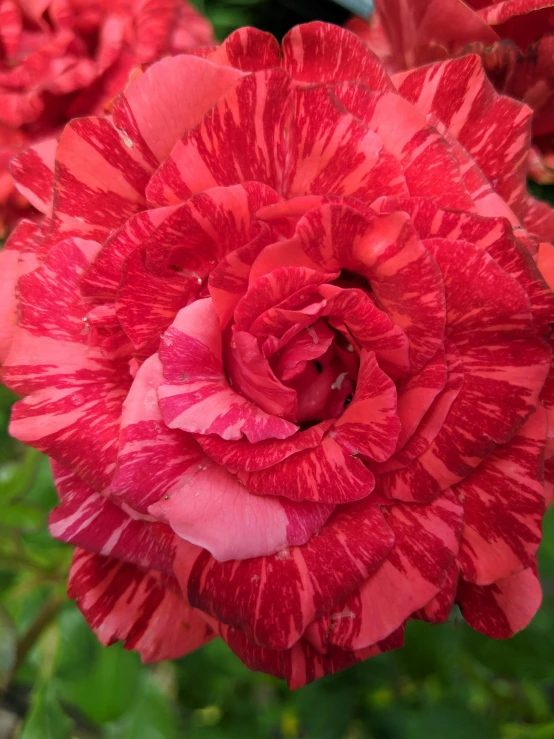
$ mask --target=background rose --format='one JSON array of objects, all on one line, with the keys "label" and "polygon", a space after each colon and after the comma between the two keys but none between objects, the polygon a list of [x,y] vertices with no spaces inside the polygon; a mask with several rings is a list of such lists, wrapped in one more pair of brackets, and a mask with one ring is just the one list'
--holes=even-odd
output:
[{"label": "background rose", "polygon": [[41,226],[22,222],[8,244],[19,295],[18,324],[13,341],[6,330],[4,381],[24,398],[14,409],[11,433],[51,455],[61,503],[50,519],[53,535],[76,545],[69,591],[104,644],[121,638],[147,660],[183,655],[219,633],[249,666],[286,677],[293,687],[400,644],[407,618],[443,621],[456,600],[469,624],[491,636],[507,637],[527,624],[541,601],[535,561],[544,506],[543,464],[551,404],[550,349],[546,341],[553,299],[533,260],[552,237],[551,213],[525,192],[525,163],[529,142],[529,113],[522,105],[494,93],[474,55],[389,78],[379,63],[352,34],[321,23],[294,29],[283,42],[282,56],[272,36],[242,29],[215,51],[163,60],[136,79],[113,105],[113,120],[90,118],[69,123],[56,150],[56,193],[36,150],[17,158],[21,186],[46,215]]},{"label": "background rose", "polygon": [[543,0],[464,0],[375,0],[376,11],[369,25],[357,19],[351,20],[351,30],[359,34],[393,71],[397,71],[472,50],[481,54],[488,75],[498,91],[523,101],[534,110],[533,135],[535,147],[530,156],[530,175],[538,181],[547,184],[554,182],[554,3]]},{"label": "background rose", "polygon": [[105,0],[0,0],[0,232],[16,220],[27,203],[14,193],[7,165],[13,155],[29,144],[51,136],[73,116],[104,111],[106,105],[123,87],[131,69],[139,64],[150,63],[164,55],[178,53],[195,46],[212,43],[211,25],[195,9],[180,0],[116,0],[112,2]]}]

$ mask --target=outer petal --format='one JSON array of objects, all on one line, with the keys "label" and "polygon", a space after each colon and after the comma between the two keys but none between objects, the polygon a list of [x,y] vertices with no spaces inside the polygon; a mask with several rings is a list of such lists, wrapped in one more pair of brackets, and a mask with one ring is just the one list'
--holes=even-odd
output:
[{"label": "outer petal", "polygon": [[542,598],[541,588],[535,567],[529,567],[514,575],[487,586],[478,586],[460,581],[457,597],[465,620],[475,629],[492,638],[508,638],[527,626],[540,606]]},{"label": "outer petal", "polygon": [[384,652],[404,646],[403,629],[399,630],[386,639],[365,649],[352,651],[331,646],[326,654],[320,654],[306,639],[302,639],[288,650],[275,650],[254,645],[240,631],[221,625],[218,631],[230,647],[245,664],[252,670],[264,672],[286,679],[291,690],[300,688],[313,681],[334,673]]},{"label": "outer petal", "polygon": [[99,245],[93,242],[70,239],[57,245],[51,252],[43,266],[19,279],[20,311],[19,325],[3,374],[4,382],[16,392],[29,395],[14,406],[10,434],[41,450],[84,478],[95,488],[101,490],[108,482],[114,467],[121,407],[129,386],[130,376],[125,362],[110,362],[97,347],[88,346],[86,326],[83,321],[89,306],[79,297],[78,286],[80,277]]},{"label": "outer petal", "polygon": [[256,644],[278,649],[287,649],[297,642],[309,623],[345,597],[383,561],[393,544],[394,538],[378,507],[364,501],[336,512],[327,524],[304,547],[292,547],[271,557],[261,557],[240,562],[217,563],[206,551],[199,556],[184,546],[176,555],[175,571],[181,585],[193,604],[224,623],[241,630]]},{"label": "outer petal", "polygon": [[324,82],[328,84],[346,81],[362,81],[372,90],[390,90],[392,86],[383,66],[359,39],[347,31],[337,26],[318,22],[296,26],[285,36],[282,43],[283,55],[282,65],[295,80],[305,83],[317,83]]},{"label": "outer petal", "polygon": [[[543,280],[548,276],[540,273],[541,268],[540,249],[537,266],[521,241],[521,229],[517,229],[517,239],[511,226],[504,218],[482,216],[467,212],[444,210],[428,199],[413,198],[405,200],[393,199],[383,199],[373,206],[380,212],[392,212],[403,210],[410,214],[413,223],[422,240],[437,236],[451,241],[464,240],[484,249],[502,268],[507,274],[516,279],[528,295],[535,320],[540,329],[546,328],[554,312],[554,296]],[[528,240],[535,241],[527,234]],[[543,244],[548,249],[550,245]]]},{"label": "outer petal", "polygon": [[[454,343],[464,364],[465,378],[463,387],[453,404],[441,431],[429,449],[419,460],[444,487],[466,476],[491,449],[491,443],[506,443],[535,408],[550,362],[549,347],[536,336],[534,327],[529,317],[527,296],[512,278],[508,278],[484,252],[462,242],[445,242],[430,239],[425,245],[431,250],[443,272],[449,311],[447,335]],[[462,265],[466,276],[462,286],[459,276]],[[489,297],[484,305],[481,298],[484,294]],[[467,305],[476,306],[468,314]],[[494,284],[494,293],[489,289]]]},{"label": "outer petal", "polygon": [[162,59],[133,81],[115,101],[112,112],[115,126],[138,148],[144,160],[153,170],[169,155],[173,147],[188,129],[198,124],[209,109],[243,73],[230,67],[222,68],[206,60],[189,54],[176,57]]},{"label": "outer petal", "polygon": [[28,220],[22,220],[12,232],[5,245],[0,252],[0,272],[2,288],[0,292],[0,365],[4,362],[8,355],[16,328],[17,314],[16,286],[20,275],[35,267],[34,245],[42,233],[42,227]]},{"label": "outer petal", "polygon": [[398,160],[386,150],[380,136],[346,110],[329,88],[324,85],[296,88],[294,95],[294,111],[290,131],[289,155],[283,185],[283,193],[289,198],[310,194],[351,196],[369,203],[382,194],[399,194],[408,192],[405,178]]},{"label": "outer petal", "polygon": [[79,478],[54,461],[53,472],[60,503],[52,512],[49,519],[49,531],[55,538],[103,556],[125,561],[145,570],[158,570],[171,576],[175,550],[174,535],[170,528],[162,524],[144,520],[132,509],[125,510],[90,488]]},{"label": "outer petal", "polygon": [[395,546],[382,566],[342,604],[334,608],[327,617],[329,642],[345,649],[360,649],[385,638],[394,632],[413,612],[427,604],[441,589],[458,550],[463,520],[463,507],[454,494],[449,492],[442,495],[438,500],[427,506],[397,505],[387,510],[387,521],[395,533],[396,541]]},{"label": "outer petal", "polygon": [[498,95],[487,78],[478,55],[469,55],[462,58],[428,66],[400,75],[396,75],[394,80],[400,93],[426,114],[433,113],[461,143],[473,157],[498,192],[520,218],[527,210],[526,170],[530,139],[530,109],[511,98]]},{"label": "outer petal", "polygon": [[151,179],[147,191],[149,202],[160,205],[173,204],[186,199],[192,194],[217,186],[229,186],[254,180],[280,190],[285,153],[282,145],[285,127],[290,118],[291,106],[290,92],[291,80],[283,71],[274,69],[249,75],[240,79],[216,103],[198,126],[188,131],[173,149],[170,156]]},{"label": "outer petal", "polygon": [[154,571],[145,571],[133,565],[76,548],[71,569],[68,594],[75,599],[79,608],[102,643],[108,646],[119,640],[125,640],[125,648],[139,651],[144,662],[177,658],[194,650],[212,639],[214,634],[201,616],[183,600],[173,577]]},{"label": "outer petal", "polygon": [[54,174],[55,156],[57,145],[57,140],[52,138],[30,147],[13,158],[10,164],[10,172],[17,185],[19,192],[38,210],[45,214],[50,214],[53,200]]},{"label": "outer petal", "polygon": [[[386,150],[401,163],[407,186],[411,195],[432,198],[445,207],[472,210],[473,204],[454,154],[445,140],[418,109],[399,95],[390,93],[370,93],[365,86],[347,83],[335,89],[335,94],[351,112],[366,123],[382,140]],[[402,125],[390,126],[391,119],[402,121]]]},{"label": "outer petal", "polygon": [[58,241],[65,235],[73,235],[103,241],[110,231],[118,229],[126,220],[144,207],[145,203],[144,193],[150,173],[125,142],[109,120],[100,118],[81,118],[73,121],[66,126],[56,152],[56,177],[54,201],[53,228],[49,238],[51,243]]},{"label": "outer petal", "polygon": [[279,66],[280,62],[280,50],[278,42],[272,35],[254,28],[247,27],[239,29],[229,35],[222,44],[208,54],[207,58],[212,62],[219,65],[231,67],[247,72],[255,72]]},{"label": "outer petal", "polygon": [[528,566],[533,559],[541,539],[541,524],[544,510],[543,473],[544,448],[546,435],[546,413],[540,406],[509,443],[498,447],[471,475],[454,487],[455,491],[464,502],[465,523],[459,560],[464,580],[481,585],[488,585]]}]

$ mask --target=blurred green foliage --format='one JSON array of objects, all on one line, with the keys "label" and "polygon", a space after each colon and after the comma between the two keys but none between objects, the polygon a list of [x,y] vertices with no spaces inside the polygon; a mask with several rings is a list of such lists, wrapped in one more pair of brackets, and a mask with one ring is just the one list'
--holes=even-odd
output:
[{"label": "blurred green foliage", "polygon": [[[292,694],[282,681],[248,671],[220,640],[183,659],[152,666],[141,665],[139,657],[118,644],[106,649],[100,645],[73,603],[65,595],[71,548],[51,539],[46,528],[47,514],[57,502],[47,459],[9,438],[7,427],[13,396],[0,386],[0,739],[219,739],[298,739],[554,739],[554,509],[547,516],[541,554],[541,574],[544,590],[544,605],[528,629],[507,642],[492,641],[473,631],[459,618],[439,627],[417,622],[409,624],[405,649],[383,655]],[[342,23],[347,14],[328,0],[194,0],[213,21],[219,39],[240,25],[256,25],[281,37],[293,24],[316,18]],[[533,187],[535,195],[554,202],[554,189]]]},{"label": "blurred green foliage", "polygon": [[219,39],[223,39],[231,32],[239,27],[249,25],[271,32],[280,40],[287,31],[296,24],[317,19],[339,24],[343,24],[349,16],[348,11],[338,5],[332,0],[192,0],[193,4],[209,17],[213,24],[216,35]]}]

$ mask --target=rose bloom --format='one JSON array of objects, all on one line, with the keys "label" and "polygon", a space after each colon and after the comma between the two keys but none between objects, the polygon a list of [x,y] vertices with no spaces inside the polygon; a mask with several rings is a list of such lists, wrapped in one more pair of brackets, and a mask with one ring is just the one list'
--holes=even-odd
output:
[{"label": "rose bloom", "polygon": [[104,112],[105,105],[122,89],[132,68],[139,64],[152,62],[164,55],[179,53],[196,46],[212,43],[211,25],[195,9],[181,0],[0,0],[0,238],[29,204],[15,193],[8,171],[8,161],[20,150],[54,133],[76,115]]},{"label": "rose bloom", "polygon": [[552,480],[553,388],[548,326],[554,315],[554,298],[538,268],[551,280],[553,221],[546,205],[538,207],[525,191],[525,166],[530,140],[530,110],[493,90],[475,54],[391,77],[353,33],[318,22],[294,28],[279,46],[272,36],[252,29],[237,30],[216,50],[164,59],[134,79],[113,104],[111,117],[73,120],[50,152],[56,176],[36,149],[19,156],[14,167],[20,189],[45,215],[41,225],[22,221],[4,251],[4,280],[18,286],[4,295],[1,320],[5,383],[24,398],[14,405],[10,433],[51,456],[60,503],[50,518],[51,535],[76,546],[68,590],[103,644],[121,640],[148,661],[181,656],[219,635],[250,668],[285,677],[293,688],[400,645],[409,619],[443,622],[457,603],[469,625],[494,638],[507,638],[530,622],[542,599],[535,563],[546,496],[545,469]]},{"label": "rose bloom", "polygon": [[488,75],[498,91],[524,101],[534,110],[533,129],[534,146],[529,159],[529,174],[543,184],[554,184],[554,1],[539,0],[375,0],[376,11],[368,23],[354,17],[347,26],[360,36],[391,70],[398,71],[466,52],[470,50],[480,53]]}]

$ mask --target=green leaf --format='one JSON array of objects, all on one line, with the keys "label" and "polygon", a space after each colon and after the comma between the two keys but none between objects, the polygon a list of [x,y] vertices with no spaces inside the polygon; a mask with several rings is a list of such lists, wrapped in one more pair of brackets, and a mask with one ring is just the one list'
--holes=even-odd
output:
[{"label": "green leaf", "polygon": [[163,689],[157,678],[148,669],[142,668],[141,677],[134,703],[121,721],[106,726],[103,735],[106,739],[168,739],[178,739],[181,735],[177,727],[175,711],[171,698]]},{"label": "green leaf", "polygon": [[31,486],[36,475],[41,456],[39,452],[29,447],[20,461],[16,462],[7,462],[0,467],[0,506],[4,506],[15,498],[23,495]]},{"label": "green leaf", "polygon": [[72,722],[59,705],[51,683],[43,683],[33,693],[30,711],[25,721],[19,739],[71,739]]},{"label": "green leaf", "polygon": [[15,664],[17,649],[17,635],[15,626],[12,619],[6,610],[0,604],[0,689],[6,686],[9,680]]},{"label": "green leaf", "polygon": [[125,651],[121,644],[117,643],[108,648],[99,648],[93,663],[88,665],[85,673],[81,679],[59,680],[60,692],[68,702],[75,704],[83,713],[96,723],[103,724],[118,720],[133,704],[136,694],[141,672],[143,669],[138,654]]},{"label": "green leaf", "polygon": [[45,525],[46,521],[46,515],[45,511],[35,505],[24,503],[14,503],[10,505],[2,508],[1,519],[0,519],[2,526],[24,532],[40,531]]}]

